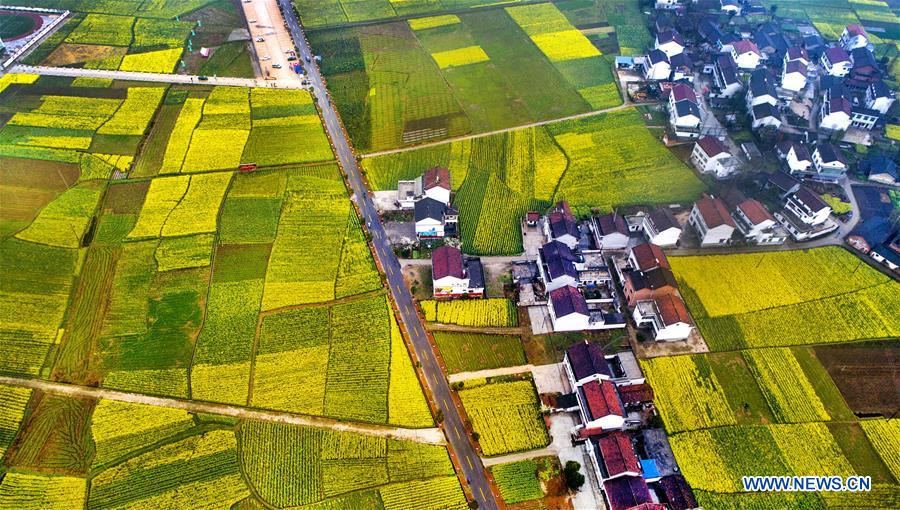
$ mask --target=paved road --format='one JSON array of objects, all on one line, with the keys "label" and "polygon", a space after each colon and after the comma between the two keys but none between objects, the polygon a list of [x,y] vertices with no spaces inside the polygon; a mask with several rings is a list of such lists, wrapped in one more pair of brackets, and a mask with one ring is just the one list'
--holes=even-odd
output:
[{"label": "paved road", "polygon": [[[375,249],[375,253],[386,273],[391,293],[400,312],[400,317],[408,332],[416,355],[422,366],[427,383],[444,418],[443,424],[450,445],[456,456],[480,509],[494,510],[499,508],[496,496],[492,492],[482,464],[466,432],[459,411],[456,407],[447,382],[433,351],[422,322],[417,314],[412,296],[404,281],[400,265],[390,246],[373,202],[362,180],[358,162],[324,86],[324,82],[317,66],[309,64],[306,71],[318,98],[325,125],[335,147],[336,154],[349,180],[351,188],[370,232]],[[286,21],[303,60],[313,55],[289,0],[279,0],[283,8]]]},{"label": "paved road", "polygon": [[[290,34],[286,28],[283,17],[278,8],[277,0],[256,0],[249,3],[242,2],[244,14],[247,21],[251,37],[263,77],[271,77],[277,79],[278,87],[289,88],[286,84],[290,82],[300,83],[301,77],[291,69],[291,62],[287,60],[286,50],[295,50]],[[276,64],[282,67],[275,68]],[[257,40],[261,37],[262,41]]]},{"label": "paved road", "polygon": [[0,384],[34,389],[53,394],[92,399],[103,399],[150,405],[183,410],[198,413],[207,413],[261,421],[273,422],[321,428],[345,432],[350,432],[379,437],[408,440],[423,443],[440,445],[447,444],[443,434],[438,428],[420,429],[408,429],[396,427],[340,421],[322,417],[299,415],[290,413],[248,409],[243,407],[175,398],[152,396],[138,393],[84,386],[27,378],[0,376]]},{"label": "paved road", "polygon": [[198,76],[190,75],[117,71],[107,70],[38,66],[16,65],[11,68],[9,72],[55,76],[105,78],[120,80],[179,84],[198,84],[222,86],[282,88],[289,88],[293,89],[302,88],[299,80],[287,81],[265,80],[225,77],[208,77],[208,81],[200,81]]}]

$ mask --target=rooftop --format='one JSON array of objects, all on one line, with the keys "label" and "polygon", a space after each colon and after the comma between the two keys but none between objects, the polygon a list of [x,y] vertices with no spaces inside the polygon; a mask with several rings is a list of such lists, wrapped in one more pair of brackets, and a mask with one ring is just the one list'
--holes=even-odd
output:
[{"label": "rooftop", "polygon": [[613,212],[596,218],[596,223],[601,235],[605,236],[615,233],[619,233],[627,236],[629,233],[628,226],[623,217]]},{"label": "rooftop", "polygon": [[650,219],[655,229],[659,232],[661,232],[671,228],[681,228],[671,211],[666,208],[657,208],[649,214]]},{"label": "rooftop", "polygon": [[687,100],[697,104],[697,98],[693,88],[683,83],[679,83],[671,88],[670,93],[673,97],[675,102]]},{"label": "rooftop", "polygon": [[711,136],[704,136],[699,139],[697,143],[707,155],[709,158],[723,153],[730,154],[725,144],[715,137]]},{"label": "rooftop", "polygon": [[825,49],[824,55],[827,59],[832,65],[839,63],[845,62],[849,62],[849,56],[845,50],[837,46],[836,46]]},{"label": "rooftop", "polygon": [[600,345],[584,341],[578,343],[567,349],[566,353],[574,376],[577,381],[593,375],[600,375],[611,376],[611,372],[609,364],[604,356]]},{"label": "rooftop", "polygon": [[646,481],[641,477],[633,477],[625,476],[608,480],[603,483],[603,487],[610,504],[609,510],[625,510],[632,509],[640,505],[653,503]]},{"label": "rooftop", "polygon": [[414,216],[416,223],[425,219],[443,220],[444,214],[448,207],[443,203],[430,197],[426,197],[416,202],[414,206]]},{"label": "rooftop", "polygon": [[629,435],[623,432],[612,432],[596,439],[597,448],[600,453],[601,461],[605,468],[607,476],[611,477],[627,473],[641,473],[641,468]]},{"label": "rooftop", "polygon": [[670,294],[656,297],[654,300],[660,313],[660,317],[665,326],[669,326],[680,323],[692,324],[691,319],[682,300],[679,298]]},{"label": "rooftop", "polygon": [[448,168],[439,166],[435,166],[430,169],[424,174],[423,181],[423,188],[427,190],[438,187],[448,190],[451,189],[450,173]]},{"label": "rooftop", "polygon": [[774,221],[773,217],[763,204],[756,200],[751,198],[744,201],[737,206],[743,213],[754,225],[758,225],[768,220],[770,221]]},{"label": "rooftop", "polygon": [[620,416],[624,417],[625,415],[617,393],[615,384],[607,380],[602,381],[592,380],[581,386],[587,406],[586,410],[591,420],[595,420],[612,415]]},{"label": "rooftop", "polygon": [[586,316],[590,315],[585,299],[576,288],[566,285],[550,292],[550,298],[556,317],[560,318],[577,313]]},{"label": "rooftop", "polygon": [[723,225],[727,225],[734,227],[735,225],[724,203],[721,199],[713,197],[704,197],[696,202],[695,205],[708,228],[714,228]]},{"label": "rooftop", "polygon": [[567,245],[559,241],[551,241],[540,248],[541,257],[552,280],[567,275],[576,278],[578,273],[573,263],[578,260]]},{"label": "rooftop", "polygon": [[461,279],[465,277],[463,266],[463,257],[461,251],[457,248],[445,245],[435,249],[432,253],[432,271],[434,280],[439,280],[445,277],[453,277]]},{"label": "rooftop", "polygon": [[637,265],[636,269],[646,272],[660,267],[669,268],[669,263],[662,249],[658,246],[649,242],[645,242],[633,247],[631,251]]},{"label": "rooftop", "polygon": [[801,186],[797,191],[793,193],[793,197],[810,209],[811,211],[816,212],[828,207],[828,204],[818,195],[805,186]]}]

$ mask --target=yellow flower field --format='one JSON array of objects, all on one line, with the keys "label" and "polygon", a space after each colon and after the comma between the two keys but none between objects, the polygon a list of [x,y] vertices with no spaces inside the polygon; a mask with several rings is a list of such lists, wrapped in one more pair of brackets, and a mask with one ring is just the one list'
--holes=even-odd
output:
[{"label": "yellow flower field", "polygon": [[422,30],[461,23],[461,21],[458,16],[450,14],[448,15],[444,15],[421,18],[416,18],[408,20],[411,30]]},{"label": "yellow flower field", "polygon": [[727,425],[736,424],[736,419],[725,397],[718,379],[712,371],[706,359],[701,356],[684,355],[654,358],[641,362],[642,369],[655,392],[654,400],[669,433]]},{"label": "yellow flower field", "polygon": [[168,216],[185,194],[190,183],[190,176],[180,176],[166,177],[154,179],[151,183],[147,193],[137,222],[129,234],[129,238],[152,237],[159,237]]},{"label": "yellow flower field", "polygon": [[441,69],[449,68],[488,61],[489,57],[480,46],[474,45],[466,47],[434,53],[432,55],[435,61]]},{"label": "yellow flower field", "polygon": [[12,472],[5,475],[0,486],[0,508],[5,508],[21,510],[67,510],[73,508],[81,508],[84,504],[87,488],[87,479],[62,476],[45,476]]},{"label": "yellow flower field", "polygon": [[172,73],[180,59],[183,50],[180,48],[174,48],[126,55],[123,58],[119,68],[120,71],[130,71],[154,73]]},{"label": "yellow flower field", "polygon": [[189,186],[185,194],[167,217],[161,233],[164,236],[178,236],[188,234],[211,232],[216,231],[219,208],[232,176],[231,173],[223,172],[191,175]]},{"label": "yellow flower field", "polygon": [[889,420],[881,419],[863,420],[860,423],[867,437],[872,444],[875,450],[882,459],[895,478],[900,479],[900,420],[894,419]]},{"label": "yellow flower field", "polygon": [[389,423],[400,426],[411,427],[429,427],[434,424],[420,384],[407,350],[395,318],[391,316],[391,353],[388,410]]},{"label": "yellow flower field", "polygon": [[539,407],[538,399],[532,381],[525,381],[494,383],[462,389],[458,393],[474,430],[480,435],[479,441],[484,455],[488,456],[540,448],[549,444],[549,437]]},{"label": "yellow flower field", "polygon": [[565,61],[575,59],[600,56],[601,52],[576,28],[557,32],[544,33],[531,36],[532,40],[551,61]]}]

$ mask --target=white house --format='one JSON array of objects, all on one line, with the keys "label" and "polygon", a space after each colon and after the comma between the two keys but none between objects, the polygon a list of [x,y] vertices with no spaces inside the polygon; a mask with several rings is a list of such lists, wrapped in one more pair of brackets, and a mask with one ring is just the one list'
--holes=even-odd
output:
[{"label": "white house", "polygon": [[859,106],[853,106],[851,110],[851,127],[871,131],[877,124],[882,115],[879,111]]},{"label": "white house", "polygon": [[851,126],[852,105],[848,100],[842,97],[838,97],[824,100],[821,105],[819,115],[819,129],[830,132],[839,131],[846,131]]},{"label": "white house", "polygon": [[591,315],[584,297],[575,287],[566,285],[555,289],[549,292],[548,307],[554,331],[577,331],[591,329]]},{"label": "white house", "polygon": [[455,298],[463,296],[480,297],[484,295],[484,274],[480,259],[464,256],[459,249],[446,245],[435,249],[432,253],[432,270],[433,296],[437,299]]},{"label": "white house", "polygon": [[433,239],[456,235],[458,222],[458,213],[452,208],[441,202],[431,198],[427,197],[415,202],[414,211],[415,229],[417,237],[421,239]]},{"label": "white house", "polygon": [[882,81],[878,80],[873,82],[867,87],[866,92],[865,103],[867,108],[877,111],[884,115],[888,113],[895,99],[895,92]]},{"label": "white house", "polygon": [[721,199],[713,197],[705,197],[696,201],[689,217],[689,223],[698,235],[702,247],[713,246],[719,246],[729,244],[735,229],[734,222],[729,213],[725,204]]},{"label": "white house", "polygon": [[755,106],[766,103],[774,106],[778,104],[778,99],[773,77],[766,68],[754,70],[750,76],[746,98],[748,110]]},{"label": "white house", "polygon": [[740,78],[736,63],[730,53],[721,53],[716,59],[715,65],[713,69],[713,74],[715,82],[720,94],[725,97],[732,97],[741,91],[743,84]]},{"label": "white house", "polygon": [[682,53],[685,48],[685,43],[681,35],[673,29],[669,29],[658,33],[655,40],[654,48],[661,50],[669,57]]},{"label": "white house", "polygon": [[659,208],[644,216],[641,227],[649,242],[661,247],[677,246],[682,230],[674,216],[668,209],[663,208]]},{"label": "white house", "polygon": [[699,137],[700,126],[702,122],[700,109],[696,95],[691,87],[687,85],[679,83],[670,89],[668,105],[670,120],[670,124],[676,136],[688,138],[695,138]]},{"label": "white house", "polygon": [[778,129],[782,123],[780,113],[776,107],[768,103],[762,103],[752,107],[751,112],[751,127],[755,130],[764,127],[771,127],[775,129]]},{"label": "white house", "polygon": [[671,57],[669,60],[672,74],[671,79],[674,81],[682,81],[693,82],[694,74],[694,70],[693,63],[687,53],[681,53]]},{"label": "white house", "polygon": [[760,202],[754,199],[747,199],[736,206],[732,216],[738,229],[747,240],[752,241],[759,245],[780,245],[786,241],[787,235],[780,227],[774,218]]},{"label": "white house", "polygon": [[401,209],[413,209],[416,202],[426,197],[436,200],[446,205],[450,204],[451,187],[450,172],[446,167],[435,167],[431,168],[422,175],[415,179],[410,181],[402,180],[398,182],[398,187],[399,201]]},{"label": "white house", "polygon": [[590,381],[612,380],[613,373],[600,345],[584,340],[575,344],[566,350],[564,357],[564,365],[571,388],[577,388]]},{"label": "white house", "polygon": [[794,240],[800,241],[817,237],[824,235],[836,229],[838,225],[829,219],[831,208],[820,197],[803,185],[796,191],[785,196],[784,209],[775,213],[775,217],[790,234]]},{"label": "white house", "polygon": [[638,301],[632,314],[635,322],[639,328],[649,328],[652,332],[655,341],[678,341],[688,339],[693,328],[693,323],[682,300],[677,296],[670,294],[665,294],[650,300]]},{"label": "white house", "polygon": [[848,52],[858,48],[864,48],[868,46],[869,42],[867,34],[864,28],[858,24],[848,24],[843,31],[839,41],[842,48]]},{"label": "white house", "polygon": [[655,5],[655,9],[660,10],[674,10],[678,9],[681,5],[680,0],[656,0]]},{"label": "white house", "polygon": [[547,290],[551,291],[566,286],[576,287],[579,283],[577,269],[574,264],[579,260],[571,251],[567,245],[559,241],[552,241],[539,248],[539,269]]},{"label": "white house", "polygon": [[605,215],[599,216],[593,218],[593,228],[595,235],[595,239],[600,249],[605,250],[621,250],[626,248],[630,238],[628,225],[623,217],[614,212]]},{"label": "white house", "polygon": [[671,74],[671,67],[668,56],[662,51],[658,49],[652,49],[645,58],[644,73],[645,79],[650,80],[668,80]]},{"label": "white house", "polygon": [[720,0],[720,8],[721,12],[738,16],[742,13],[742,7],[738,0]]},{"label": "white house", "polygon": [[753,70],[758,67],[762,58],[762,54],[755,43],[751,40],[744,39],[731,43],[731,49],[732,57],[739,68],[743,70]]},{"label": "white house", "polygon": [[820,62],[828,75],[839,77],[844,77],[849,73],[852,67],[848,53],[838,46],[827,48],[823,53]]},{"label": "white house", "polygon": [[798,61],[807,66],[810,62],[808,53],[805,48],[798,46],[792,46],[785,52],[784,63],[794,61]]},{"label": "white house", "polygon": [[570,248],[575,248],[578,244],[580,237],[580,231],[575,218],[567,202],[561,200],[547,215],[544,222],[544,233],[547,238],[551,240],[557,240],[565,244]]},{"label": "white house", "polygon": [[692,152],[691,159],[695,166],[702,172],[707,173],[711,173],[718,178],[724,178],[733,174],[737,169],[737,161],[728,150],[724,143],[712,136],[702,136],[695,144]]},{"label": "white house", "polygon": [[812,155],[813,166],[816,170],[818,179],[835,182],[840,180],[846,172],[847,168],[846,161],[840,149],[827,142],[823,142],[818,144]]},{"label": "white house", "polygon": [[807,65],[797,59],[786,63],[783,68],[782,75],[782,88],[795,93],[804,89],[806,85],[808,72]]},{"label": "white house", "polygon": [[798,142],[783,141],[776,146],[779,157],[784,160],[788,168],[791,173],[801,173],[808,172],[812,162],[811,156],[805,144]]}]

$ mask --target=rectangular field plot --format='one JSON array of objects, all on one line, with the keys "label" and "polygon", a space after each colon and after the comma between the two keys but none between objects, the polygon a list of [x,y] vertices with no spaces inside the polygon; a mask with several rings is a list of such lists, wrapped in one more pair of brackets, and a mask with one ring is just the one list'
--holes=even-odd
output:
[{"label": "rectangular field plot", "polygon": [[[299,13],[304,26],[312,28],[341,25],[350,23],[386,19],[414,15],[419,15],[450,10],[457,10],[494,4],[513,4],[523,0],[501,0],[497,2],[487,2],[483,0],[293,0],[294,5]],[[442,21],[422,22],[422,27],[437,26],[449,16],[433,16]]]},{"label": "rectangular field plot", "polygon": [[434,335],[449,373],[455,373],[521,365],[527,364],[520,337],[514,336],[456,333],[436,331]]},{"label": "rectangular field plot", "polygon": [[620,105],[621,98],[612,74],[610,61],[551,4],[541,4],[541,12],[562,27],[563,41],[550,32],[531,35],[528,25],[522,26],[530,12],[498,8],[470,13],[312,32],[311,44],[323,57],[322,71],[328,78],[331,91],[355,146],[361,151],[388,149],[470,133],[478,133]]},{"label": "rectangular field plot", "polygon": [[363,159],[363,167],[372,186],[379,190],[395,189],[397,180],[414,178],[436,164],[450,168],[452,184],[457,191],[455,203],[460,212],[460,228],[464,251],[487,255],[521,253],[520,221],[526,210],[543,210],[555,200],[566,199],[576,211],[588,212],[592,208],[611,210],[618,206],[658,203],[688,202],[696,198],[704,187],[689,169],[651,135],[635,109],[621,111],[588,118],[523,129],[399,153]]},{"label": "rectangular field plot", "polygon": [[420,303],[427,321],[466,326],[495,327],[514,327],[518,325],[517,308],[510,300],[499,298],[490,298],[459,301],[424,301]]},{"label": "rectangular field plot", "polygon": [[824,343],[897,336],[900,332],[900,284],[872,269],[845,250],[836,246],[805,251],[789,251],[760,254],[682,257],[672,257],[671,265],[690,310],[711,350],[728,350],[746,346],[755,347]]},{"label": "rectangular field plot", "polygon": [[815,347],[815,357],[822,363],[848,405],[856,414],[880,414],[889,415],[900,406],[900,397],[895,390],[900,382],[900,348],[896,344],[887,342],[883,346],[875,343],[860,345],[836,346],[823,346]]},{"label": "rectangular field plot", "polygon": [[550,440],[540,409],[538,398],[532,380],[475,384],[474,380],[458,393],[474,430],[479,436],[478,440],[484,455],[489,456],[536,449],[546,446]]}]

